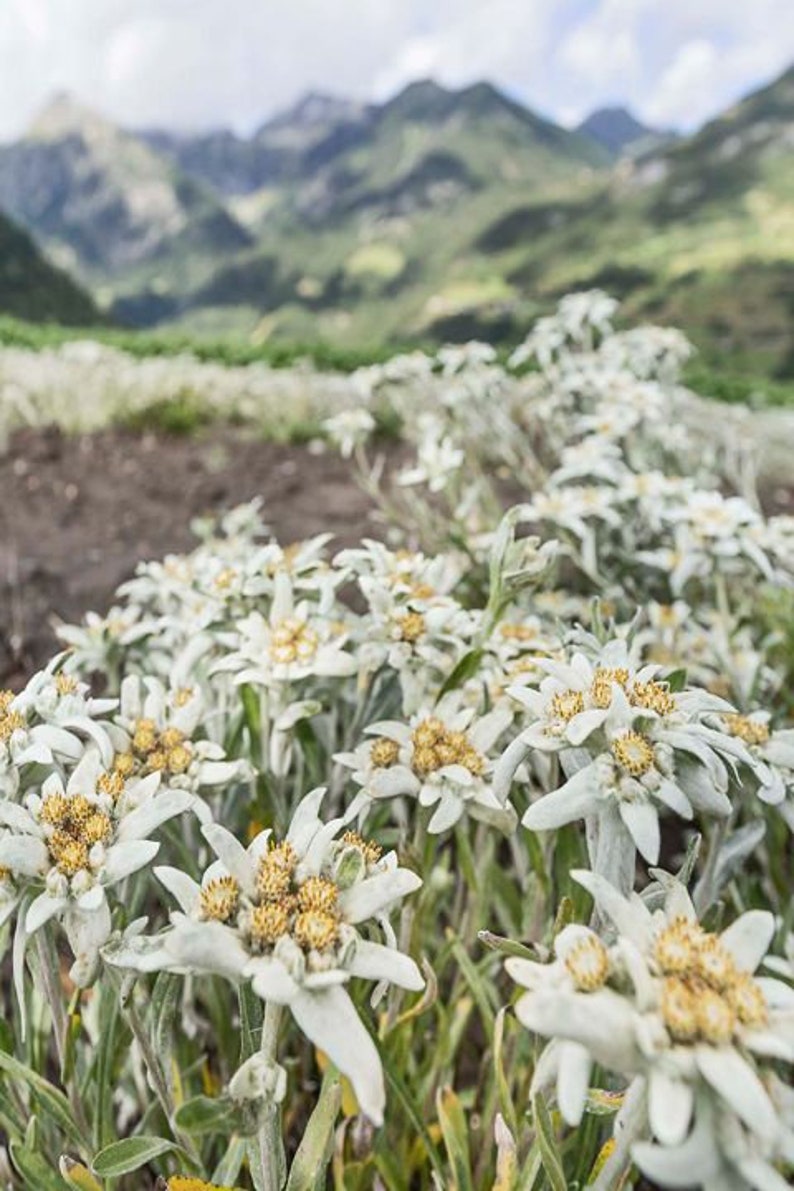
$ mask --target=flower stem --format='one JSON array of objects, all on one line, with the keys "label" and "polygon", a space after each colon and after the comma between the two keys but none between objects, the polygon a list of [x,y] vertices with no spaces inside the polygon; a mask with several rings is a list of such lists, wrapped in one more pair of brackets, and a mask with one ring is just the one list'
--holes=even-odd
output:
[{"label": "flower stem", "polygon": [[59,963],[57,950],[46,926],[38,931],[36,937],[37,952],[43,985],[50,1009],[58,1059],[60,1079],[65,1080],[70,1103],[77,1125],[84,1137],[91,1137],[76,1079],[70,1078],[66,1079],[66,1045],[68,1025],[59,975]]},{"label": "flower stem", "polygon": [[[286,1175],[286,1164],[281,1133],[281,1120],[280,1105],[270,1097],[263,1106],[260,1126],[256,1138],[249,1143],[249,1167],[256,1191],[281,1191]],[[266,1001],[261,1040],[261,1052],[267,1061],[274,1064],[277,1060],[278,1038],[282,1015],[282,1007]]]},{"label": "flower stem", "polygon": [[622,1185],[625,1176],[632,1164],[631,1149],[646,1129],[647,1115],[647,1091],[644,1078],[638,1076],[628,1087],[625,1097],[624,1104],[616,1120],[613,1138],[615,1143],[614,1148],[594,1182],[590,1186],[590,1191],[614,1191]]},{"label": "flower stem", "polygon": [[152,1086],[174,1136],[198,1168],[202,1169],[201,1158],[191,1137],[177,1128],[174,1122],[175,1108],[166,1076],[161,1061],[152,1044],[150,1036],[134,1002],[133,989],[122,1005],[125,1018],[139,1047],[147,1069]]},{"label": "flower stem", "polygon": [[730,822],[729,818],[717,819],[710,834],[707,856],[702,875],[694,891],[693,902],[699,918],[703,916],[715,901],[718,893],[717,887],[718,865],[720,855],[727,836]]}]

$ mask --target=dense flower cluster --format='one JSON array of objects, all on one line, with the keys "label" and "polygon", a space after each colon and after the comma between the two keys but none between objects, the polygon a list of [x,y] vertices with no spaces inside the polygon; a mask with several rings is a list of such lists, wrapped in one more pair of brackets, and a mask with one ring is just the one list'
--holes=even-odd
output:
[{"label": "dense flower cluster", "polygon": [[[384,402],[400,418],[415,455],[382,493],[388,534],[338,551],[326,536],[283,546],[272,537],[255,503],[200,526],[193,552],[141,564],[109,613],[60,630],[65,651],[20,693],[0,692],[0,917],[11,942],[18,1005],[40,1026],[42,998],[24,968],[42,980],[75,1113],[80,1161],[109,1179],[159,1160],[165,1187],[283,1186],[288,1175],[280,1122],[289,1130],[290,1186],[320,1186],[330,1161],[339,1185],[423,1186],[468,1177],[472,1186],[518,1187],[518,1167],[553,1184],[618,1188],[636,1167],[660,1185],[780,1191],[794,1166],[794,967],[790,928],[790,855],[794,813],[794,731],[786,717],[780,637],[760,613],[759,595],[789,607],[794,581],[793,521],[760,514],[749,489],[729,490],[726,461],[688,429],[678,374],[689,347],[676,331],[612,331],[613,301],[598,293],[571,296],[503,366],[485,344],[403,356],[354,376],[357,401],[331,418],[326,431],[377,493],[380,472],[366,454]],[[61,927],[72,952],[72,1004],[100,1058],[75,1060],[53,956]],[[99,1068],[118,1088],[89,1139],[81,1097]],[[135,1042],[129,1054],[117,1040],[121,1011]],[[565,1144],[547,1097],[576,1137]],[[510,1019],[511,978],[523,989]]]}]

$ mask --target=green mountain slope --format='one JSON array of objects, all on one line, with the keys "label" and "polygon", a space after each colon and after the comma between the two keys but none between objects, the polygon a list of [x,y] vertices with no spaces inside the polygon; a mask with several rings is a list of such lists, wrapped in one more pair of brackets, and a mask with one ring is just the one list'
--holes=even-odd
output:
[{"label": "green mountain slope", "polygon": [[63,100],[55,104],[23,142],[0,149],[0,201],[25,220],[57,261],[68,261],[119,320],[134,327],[161,326],[191,335],[280,342],[327,342],[357,348],[479,336],[510,341],[521,337],[531,319],[571,289],[600,285],[624,299],[629,315],[685,325],[709,360],[785,379],[794,374],[794,68],[686,139],[637,141],[615,162],[615,141],[644,131],[612,111],[572,133],[532,113],[485,82],[455,92],[421,80],[380,106],[312,94],[246,138],[222,130],[195,137],[162,132],[127,133]]},{"label": "green mountain slope", "polygon": [[709,358],[730,358],[736,367],[764,371],[784,378],[794,374],[794,84],[794,68],[749,97],[691,137],[619,165],[604,186],[585,201],[570,201],[557,207],[533,203],[518,205],[486,228],[472,245],[472,251],[488,253],[494,267],[522,292],[513,314],[519,323],[528,311],[571,289],[600,284],[627,300],[628,313],[685,325]]},{"label": "green mountain slope", "polygon": [[250,239],[208,187],[186,175],[139,140],[64,95],[54,99],[23,138],[13,144],[0,146],[0,207],[29,229],[58,261],[96,287],[166,259],[191,255],[197,259],[241,250]]},{"label": "green mountain slope", "polygon": [[65,273],[48,263],[37,249],[29,235],[10,220],[0,214],[0,314],[36,322],[54,322],[74,326],[88,326],[100,320],[93,300]]},{"label": "green mountain slope", "polygon": [[[515,291],[486,259],[460,261],[474,234],[520,199],[553,199],[589,191],[600,177],[608,155],[591,141],[538,117],[485,83],[454,92],[425,81],[412,84],[385,105],[356,106],[314,95],[259,130],[254,141],[282,154],[268,185],[238,196],[233,209],[257,238],[256,248],[221,264],[215,276],[184,297],[175,320],[183,329],[202,330],[222,325],[261,336],[374,343],[422,337],[439,317],[453,317],[484,304],[496,318]],[[179,160],[184,166],[188,147],[181,143]],[[205,159],[204,176],[214,167]]]}]

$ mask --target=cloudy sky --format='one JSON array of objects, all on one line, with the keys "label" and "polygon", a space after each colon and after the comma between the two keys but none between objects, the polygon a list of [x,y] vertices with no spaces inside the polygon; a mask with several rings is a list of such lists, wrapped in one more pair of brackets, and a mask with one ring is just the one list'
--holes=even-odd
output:
[{"label": "cloudy sky", "polygon": [[454,87],[487,77],[527,104],[569,125],[600,104],[622,102],[654,126],[693,127],[794,61],[794,27],[788,0],[513,0],[0,0],[0,139],[17,135],[53,92],[65,89],[126,125],[198,128],[228,124],[245,133],[310,89],[382,100],[413,79],[429,76]]}]

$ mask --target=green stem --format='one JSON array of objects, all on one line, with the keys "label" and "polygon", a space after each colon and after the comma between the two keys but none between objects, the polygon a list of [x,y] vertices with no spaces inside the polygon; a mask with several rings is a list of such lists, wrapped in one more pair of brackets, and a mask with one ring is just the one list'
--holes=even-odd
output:
[{"label": "green stem", "polygon": [[717,893],[716,882],[719,858],[729,830],[730,818],[717,819],[710,835],[707,855],[702,875],[694,891],[693,900],[698,917],[702,918],[716,899]]},{"label": "green stem", "polygon": [[591,1187],[591,1191],[612,1191],[621,1186],[624,1178],[632,1164],[631,1149],[647,1129],[647,1090],[643,1077],[638,1077],[630,1085],[625,1096],[624,1105],[616,1119],[614,1134],[615,1147]]},{"label": "green stem", "polygon": [[[256,1191],[281,1191],[286,1177],[286,1163],[281,1133],[281,1119],[280,1106],[271,1098],[263,1106],[260,1126],[256,1138],[249,1143],[249,1166]],[[260,1048],[265,1060],[274,1065],[277,1061],[278,1039],[283,1008],[266,1001]]]},{"label": "green stem", "polygon": [[154,1049],[149,1034],[133,1000],[134,988],[123,1005],[124,1016],[139,1047],[156,1094],[174,1136],[198,1168],[203,1171],[203,1166],[200,1155],[191,1137],[177,1128],[174,1121],[175,1109],[169,1085],[159,1057]]},{"label": "green stem", "polygon": [[59,975],[59,963],[57,951],[48,928],[44,927],[37,932],[36,938],[37,954],[43,984],[50,1010],[59,1066],[59,1074],[67,1089],[69,1099],[78,1127],[85,1138],[91,1137],[76,1078],[66,1076],[68,1022]]}]

